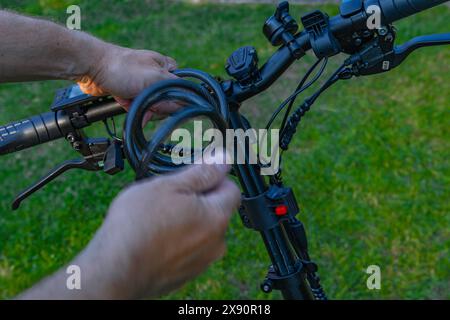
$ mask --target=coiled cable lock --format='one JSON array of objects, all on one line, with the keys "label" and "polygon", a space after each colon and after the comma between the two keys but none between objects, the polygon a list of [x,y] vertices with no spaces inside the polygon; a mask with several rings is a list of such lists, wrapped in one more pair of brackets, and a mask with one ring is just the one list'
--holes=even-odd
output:
[{"label": "coiled cable lock", "polygon": [[[158,174],[170,172],[181,166],[172,162],[171,156],[156,152],[162,148],[162,144],[177,127],[188,119],[201,116],[209,119],[218,130],[225,134],[229,117],[229,112],[226,97],[220,84],[211,76],[205,72],[193,69],[180,69],[172,73],[181,78],[191,78],[200,80],[200,84],[186,79],[164,80],[146,88],[134,99],[126,118],[124,128],[124,148],[125,154],[130,164],[136,173],[136,180]],[[183,107],[171,115],[152,136],[148,142],[145,137],[142,124],[144,116],[151,106],[159,102],[169,100],[181,102]]]}]

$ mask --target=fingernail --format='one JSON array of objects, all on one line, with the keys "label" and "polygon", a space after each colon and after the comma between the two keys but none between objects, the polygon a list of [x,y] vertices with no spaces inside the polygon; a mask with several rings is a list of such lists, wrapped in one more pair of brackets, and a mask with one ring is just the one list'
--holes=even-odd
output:
[{"label": "fingernail", "polygon": [[175,70],[177,66],[174,64],[169,63],[168,68],[169,71],[174,71]]}]

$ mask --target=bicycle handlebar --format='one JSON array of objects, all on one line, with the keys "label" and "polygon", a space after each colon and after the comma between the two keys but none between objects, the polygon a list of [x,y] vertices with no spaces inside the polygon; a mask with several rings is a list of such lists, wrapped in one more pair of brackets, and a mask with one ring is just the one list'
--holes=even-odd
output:
[{"label": "bicycle handlebar", "polygon": [[13,122],[4,126],[0,126],[0,155],[2,155],[18,151],[28,148],[50,141],[65,137],[70,133],[88,126],[95,122],[103,120],[120,114],[126,112],[123,108],[115,102],[107,101],[90,107],[76,120],[67,110],[62,110],[55,112],[49,112],[38,115],[19,121]]},{"label": "bicycle handlebar", "polygon": [[[13,204],[13,209],[17,209],[20,202],[67,170],[74,168],[93,171],[102,170],[111,175],[123,169],[123,152],[139,178],[171,171],[177,167],[169,156],[157,153],[161,149],[161,144],[176,127],[186,119],[202,116],[209,118],[220,131],[224,132],[228,125],[235,129],[249,129],[250,124],[239,112],[235,105],[266,89],[296,60],[312,49],[319,60],[330,57],[341,52],[351,55],[352,67],[366,58],[363,51],[378,46],[377,41],[387,41],[390,45],[384,50],[370,54],[366,73],[351,73],[355,76],[380,71],[372,63],[381,57],[383,62],[398,64],[416,47],[450,42],[450,34],[439,37],[424,37],[394,48],[395,31],[389,24],[399,19],[444,2],[440,0],[352,0],[343,2],[340,15],[330,18],[318,10],[302,17],[305,31],[298,33],[295,20],[289,15],[287,3],[281,3],[276,12],[265,24],[264,33],[273,45],[282,45],[262,67],[258,69],[256,51],[246,47],[238,49],[229,60],[227,71],[234,80],[219,82],[203,72],[194,70],[176,70],[176,76],[199,79],[200,83],[183,80],[167,80],[147,88],[135,99],[125,122],[123,141],[117,139],[110,143],[109,139],[87,139],[76,131],[94,123],[125,112],[111,97],[105,99],[90,99],[88,104],[80,104],[80,99],[69,106],[69,102],[54,106],[53,111],[0,127],[0,155],[20,150],[66,136],[74,148],[82,154],[84,158],[67,161],[54,169],[43,178],[17,196]],[[233,166],[233,172],[239,180],[243,190],[243,200],[239,213],[245,226],[260,232],[272,263],[268,273],[261,287],[265,293],[278,288],[286,299],[327,299],[316,274],[317,266],[309,257],[304,227],[295,217],[299,210],[292,189],[283,186],[279,177],[271,177],[269,187],[260,173],[259,166],[246,163]],[[150,141],[146,141],[141,124],[146,111],[154,103],[162,98],[181,101],[190,106],[174,114],[157,130]],[[282,134],[280,148],[286,150],[300,119],[320,93],[337,81],[336,75],[344,68],[340,67],[322,86],[316,94],[311,97],[288,118]],[[378,5],[382,14],[383,23],[380,29],[369,30],[367,8],[371,5]],[[71,133],[77,134],[83,141],[82,148],[76,149]],[[282,207],[285,215],[278,216],[276,209]],[[358,44],[354,44],[355,37],[365,38]],[[245,148],[250,146],[244,140]],[[106,125],[111,136],[115,138]]]},{"label": "bicycle handlebar", "polygon": [[[372,5],[377,5],[380,9],[382,16],[382,24],[387,25],[406,17],[444,3],[449,0],[366,0],[360,2],[359,8],[353,10],[349,15],[342,13],[329,19],[329,28],[331,33],[336,39],[339,42],[355,32],[368,29],[367,22],[368,16],[366,12],[367,8]],[[260,70],[260,81],[249,87],[243,87],[235,82],[228,84],[225,90],[229,92],[228,96],[230,100],[239,103],[265,90],[296,60],[304,56],[306,52],[312,49],[311,38],[311,34],[306,31],[303,31],[295,35],[295,41],[300,51],[295,57],[292,53],[292,50],[287,46],[282,46],[278,51],[273,54]]]},{"label": "bicycle handlebar", "polygon": [[365,3],[366,8],[371,5],[377,5],[380,7],[384,20],[382,21],[389,24],[417,13],[441,4],[446,2],[449,0],[366,0]]},{"label": "bicycle handlebar", "polygon": [[[44,113],[21,121],[16,121],[0,128],[0,155],[6,154],[24,149],[53,140],[65,137],[69,133],[94,123],[125,112],[116,102],[104,101],[85,110],[77,119],[72,119],[71,114],[64,110]],[[338,40],[352,33],[356,30],[365,30],[367,19],[366,9],[372,5],[378,5],[381,11],[384,24],[389,24],[398,20],[443,3],[449,0],[352,0],[356,5],[349,14],[341,14],[329,19],[329,30]],[[265,64],[260,70],[260,80],[252,86],[242,87],[237,81],[224,81],[223,88],[229,100],[239,103],[261,92],[266,89],[297,59],[301,58],[306,52],[312,48],[311,41],[311,33],[304,31],[295,35],[294,41],[299,49],[296,55],[292,55],[292,49],[286,45],[282,46]]]}]

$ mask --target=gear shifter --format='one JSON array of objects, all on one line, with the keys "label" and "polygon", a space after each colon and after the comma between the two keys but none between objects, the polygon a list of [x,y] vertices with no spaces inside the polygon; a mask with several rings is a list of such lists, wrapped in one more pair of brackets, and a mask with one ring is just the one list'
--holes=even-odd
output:
[{"label": "gear shifter", "polygon": [[370,42],[364,46],[364,48],[347,59],[346,64],[352,65],[353,74],[357,76],[376,74],[386,72],[398,66],[414,51],[419,48],[440,45],[450,44],[450,33],[438,34],[422,36],[417,37],[401,45],[394,46],[395,34],[395,30],[391,26],[385,30],[386,35],[379,35]]}]

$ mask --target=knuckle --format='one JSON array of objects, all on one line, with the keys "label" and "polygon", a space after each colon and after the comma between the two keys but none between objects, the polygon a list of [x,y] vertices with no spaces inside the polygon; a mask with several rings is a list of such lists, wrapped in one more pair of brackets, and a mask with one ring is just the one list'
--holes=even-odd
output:
[{"label": "knuckle", "polygon": [[235,205],[238,206],[240,204],[241,200],[241,192],[240,190],[235,183],[231,182],[232,184],[232,195]]},{"label": "knuckle", "polygon": [[199,181],[202,185],[206,185],[212,182],[217,180],[218,172],[215,167],[216,166],[210,165],[201,165],[197,167],[198,172],[198,176]]},{"label": "knuckle", "polygon": [[230,201],[228,202],[229,206],[233,209],[237,208],[240,204],[241,200],[241,192],[237,185],[234,182],[229,179],[228,178],[226,182],[228,186],[229,198]]}]

